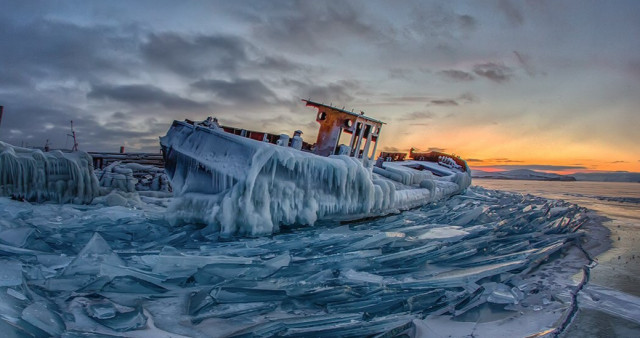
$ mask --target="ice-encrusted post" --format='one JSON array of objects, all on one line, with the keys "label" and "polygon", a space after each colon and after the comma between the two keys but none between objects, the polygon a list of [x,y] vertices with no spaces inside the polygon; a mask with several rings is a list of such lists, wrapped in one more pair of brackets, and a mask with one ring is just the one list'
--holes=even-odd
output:
[{"label": "ice-encrusted post", "polygon": [[359,122],[358,125],[360,125],[360,131],[358,135],[356,146],[353,150],[354,154],[353,156],[357,158],[360,158],[360,148],[364,133],[365,128],[365,124],[361,122]]},{"label": "ice-encrusted post", "polygon": [[287,147],[289,143],[289,136],[286,134],[281,134],[279,139],[277,142],[278,145],[280,146]]},{"label": "ice-encrusted post", "polygon": [[302,149],[303,141],[301,137],[302,131],[298,130],[297,129],[294,133],[294,137],[293,135],[291,142],[291,147],[297,150],[301,150]]},{"label": "ice-encrusted post", "polygon": [[371,159],[371,157],[369,155],[369,149],[371,144],[372,138],[373,126],[368,124],[365,125],[368,127],[369,127],[369,132],[367,136],[366,134],[366,141],[363,152],[363,158],[366,158]]}]

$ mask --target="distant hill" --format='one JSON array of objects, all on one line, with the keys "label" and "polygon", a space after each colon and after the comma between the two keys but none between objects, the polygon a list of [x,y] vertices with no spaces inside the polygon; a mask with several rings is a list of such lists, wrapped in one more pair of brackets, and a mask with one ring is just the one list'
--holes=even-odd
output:
[{"label": "distant hill", "polygon": [[561,175],[536,171],[527,169],[516,169],[516,170],[493,172],[489,172],[478,170],[472,170],[472,177],[477,178],[503,179],[510,180],[528,180],[551,181],[576,181],[576,178],[572,176]]},{"label": "distant hill", "polygon": [[578,173],[572,174],[577,180],[582,181],[591,181],[614,182],[633,182],[640,183],[640,173],[628,172],[605,172],[603,173]]},{"label": "distant hill", "polygon": [[640,173],[626,172],[611,172],[589,173],[577,173],[569,175],[562,175],[542,172],[526,169],[517,169],[515,170],[494,172],[490,172],[479,170],[472,170],[472,177],[475,178],[501,179],[512,180],[529,180],[552,181],[590,181],[613,182],[640,182]]}]

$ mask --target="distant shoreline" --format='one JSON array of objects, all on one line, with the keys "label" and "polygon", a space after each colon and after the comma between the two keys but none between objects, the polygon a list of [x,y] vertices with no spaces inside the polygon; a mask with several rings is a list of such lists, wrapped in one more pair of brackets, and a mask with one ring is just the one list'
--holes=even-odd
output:
[{"label": "distant shoreline", "polygon": [[570,182],[574,182],[578,181],[578,180],[572,177],[571,179],[567,178],[521,178],[503,177],[481,176],[475,176],[477,177],[472,176],[472,179],[487,179],[508,180],[517,180],[538,181],[553,181]]},{"label": "distant shoreline", "polygon": [[575,181],[600,182],[638,183],[640,183],[640,173],[630,172],[606,172],[584,173],[576,173],[568,175],[563,175],[526,169],[520,169],[505,171],[492,172],[472,169],[472,179],[487,179],[510,180],[552,181],[570,182]]}]

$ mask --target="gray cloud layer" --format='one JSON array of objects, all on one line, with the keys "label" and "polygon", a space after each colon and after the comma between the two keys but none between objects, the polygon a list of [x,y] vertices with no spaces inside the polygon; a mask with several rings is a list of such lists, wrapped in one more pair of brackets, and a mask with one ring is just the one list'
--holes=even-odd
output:
[{"label": "gray cloud layer", "polygon": [[206,104],[201,103],[178,96],[178,95],[169,93],[157,87],[150,85],[119,85],[115,86],[109,85],[94,85],[91,90],[87,95],[88,98],[95,99],[108,99],[136,106],[145,105],[158,105],[170,109],[185,109],[189,110],[206,107]]},{"label": "gray cloud layer", "polygon": [[340,106],[347,105],[393,120],[427,120],[434,116],[458,116],[444,119],[459,127],[514,122],[522,129],[522,134],[550,137],[549,130],[563,128],[576,139],[611,143],[610,148],[633,150],[636,130],[640,67],[640,47],[637,43],[639,3],[623,1],[610,6],[547,2],[515,2],[498,0],[479,6],[465,6],[435,1],[409,1],[394,5],[381,1],[256,1],[171,4],[141,1],[132,3],[126,2],[53,4],[49,2],[7,2],[0,14],[0,103],[6,108],[0,139],[14,143],[43,144],[48,137],[63,145],[72,118],[89,150],[115,150],[124,140],[141,150],[157,150],[157,137],[167,129],[172,118],[203,118],[213,112],[232,121],[268,121],[276,115],[284,128],[293,130],[311,120],[298,114],[305,111],[298,99],[307,98]]}]

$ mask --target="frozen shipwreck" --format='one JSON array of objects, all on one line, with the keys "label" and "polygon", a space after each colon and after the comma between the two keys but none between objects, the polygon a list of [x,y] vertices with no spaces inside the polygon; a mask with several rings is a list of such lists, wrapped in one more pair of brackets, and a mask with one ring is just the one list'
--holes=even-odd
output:
[{"label": "frozen shipwreck", "polygon": [[397,212],[433,202],[464,191],[471,183],[470,170],[465,161],[451,155],[430,153],[414,155],[412,160],[405,160],[403,155],[382,153],[376,162],[374,157],[383,122],[370,117],[308,100],[302,100],[309,106],[317,109],[316,121],[321,125],[315,145],[304,142],[298,130],[292,137],[221,126],[213,118],[200,122],[188,121],[174,121],[166,136],[160,138],[166,169],[177,197],[170,218],[175,222],[200,222],[210,224],[219,224],[221,235],[260,235],[274,233],[281,225],[304,224],[312,225],[319,220],[351,220]]},{"label": "frozen shipwreck", "polygon": [[44,152],[40,150],[13,146],[0,141],[0,196],[7,196],[19,200],[38,202],[50,201],[60,203],[71,203],[82,204],[91,202],[93,198],[99,195],[99,188],[97,179],[93,173],[93,168],[91,158],[87,153],[79,151],[73,152],[63,152],[58,150],[49,152]]}]

